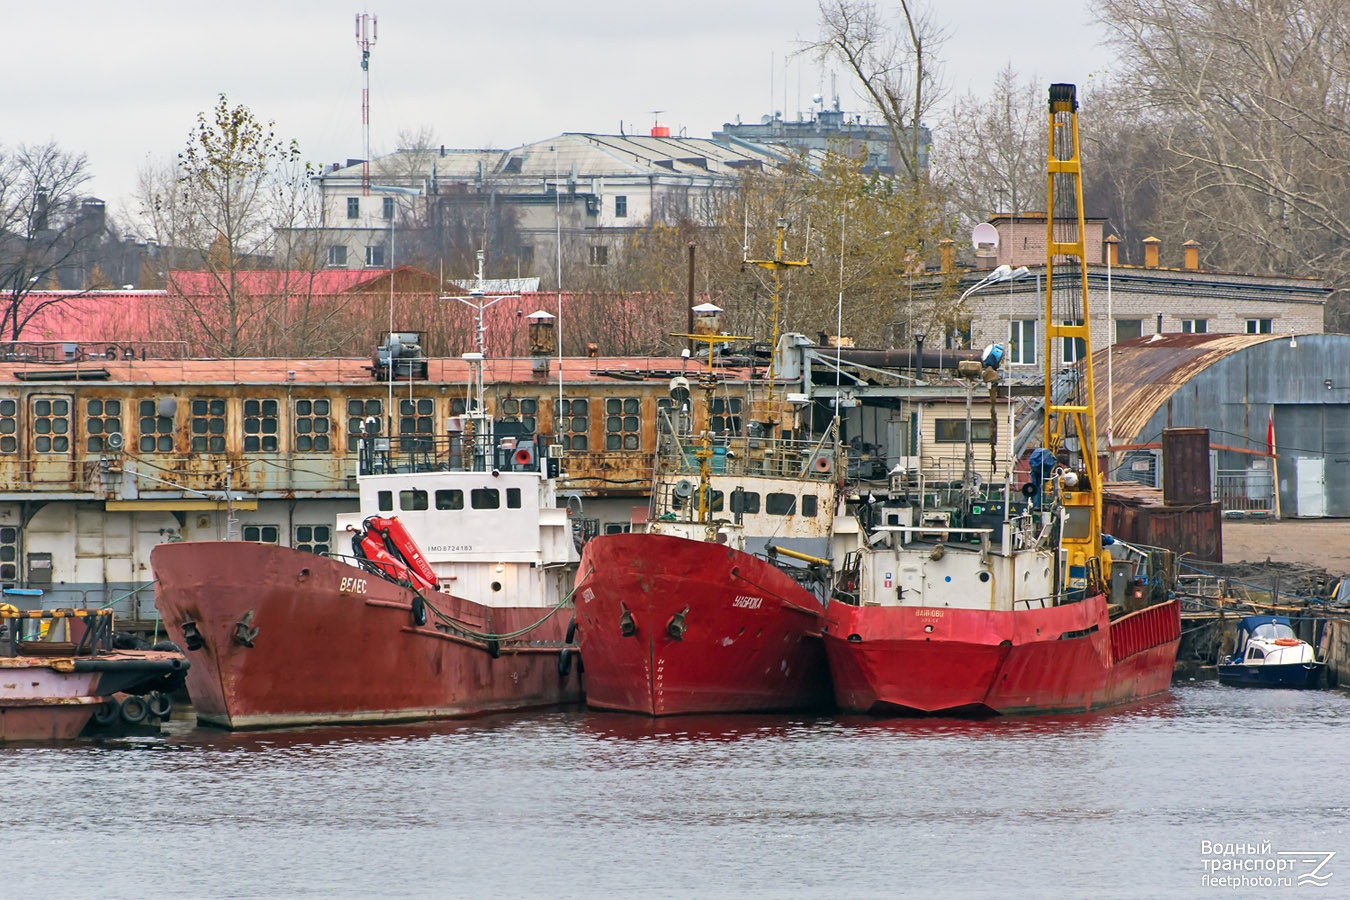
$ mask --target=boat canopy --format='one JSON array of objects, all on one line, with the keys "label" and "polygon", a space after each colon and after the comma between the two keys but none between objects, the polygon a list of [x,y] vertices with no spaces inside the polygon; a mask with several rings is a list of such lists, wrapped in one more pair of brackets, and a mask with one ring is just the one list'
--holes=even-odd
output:
[{"label": "boat canopy", "polygon": [[1270,640],[1297,638],[1289,618],[1284,616],[1254,615],[1243,617],[1238,624],[1240,638],[1244,632],[1246,637]]}]

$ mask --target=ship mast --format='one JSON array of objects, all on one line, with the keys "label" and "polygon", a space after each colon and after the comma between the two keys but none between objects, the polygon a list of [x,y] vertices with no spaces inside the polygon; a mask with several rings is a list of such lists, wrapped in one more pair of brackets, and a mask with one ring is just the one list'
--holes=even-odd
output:
[{"label": "ship mast", "polygon": [[785,233],[788,227],[787,219],[778,218],[776,222],[775,250],[773,259],[761,260],[743,258],[743,265],[752,265],[770,270],[772,282],[771,299],[771,356],[769,380],[771,383],[776,376],[777,347],[780,334],[781,306],[780,298],[781,284],[780,270],[796,267],[811,266],[808,260],[783,260]]},{"label": "ship mast", "polygon": [[[1047,256],[1045,290],[1044,423],[1046,444],[1057,459],[1058,484],[1064,517],[1060,529],[1067,585],[1072,590],[1086,588],[1089,593],[1106,588],[1103,573],[1101,485],[1097,460],[1085,232],[1076,91],[1074,84],[1053,84],[1049,91],[1049,137],[1047,201]],[[1054,353],[1059,348],[1064,362],[1077,364],[1060,374]]]}]

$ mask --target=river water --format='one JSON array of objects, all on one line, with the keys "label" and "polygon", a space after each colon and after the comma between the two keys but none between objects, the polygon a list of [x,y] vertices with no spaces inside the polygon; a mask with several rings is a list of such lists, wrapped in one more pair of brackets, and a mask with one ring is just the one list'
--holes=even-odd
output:
[{"label": "river water", "polygon": [[1245,690],[1196,681],[1175,686],[1170,695],[1120,712],[1087,716],[962,720],[729,716],[654,720],[578,709],[409,726],[231,733],[199,728],[177,713],[163,736],[81,744],[0,748],[0,833],[4,839],[2,898],[592,898],[1141,898],[1350,896],[1350,694]]}]

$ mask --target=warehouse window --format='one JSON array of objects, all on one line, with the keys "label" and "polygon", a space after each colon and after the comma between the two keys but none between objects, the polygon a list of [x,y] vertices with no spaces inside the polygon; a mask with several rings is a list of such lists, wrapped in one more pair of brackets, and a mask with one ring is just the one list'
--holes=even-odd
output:
[{"label": "warehouse window", "polygon": [[278,416],[279,404],[276,399],[245,399],[244,404],[244,451],[249,452],[276,452],[278,448]]},{"label": "warehouse window", "polygon": [[243,541],[277,544],[279,539],[279,528],[275,525],[244,525],[241,532]]},{"label": "warehouse window", "polygon": [[207,452],[222,453],[226,451],[226,400],[222,398],[202,398],[192,400],[191,437],[191,450],[195,453]]},{"label": "warehouse window", "polygon": [[146,399],[139,402],[139,448],[141,453],[169,453],[174,451],[174,415],[164,415],[160,413],[171,411],[173,407],[172,402],[162,402],[152,399]]},{"label": "warehouse window", "polygon": [[0,399],[0,453],[17,453],[17,401],[13,399]]},{"label": "warehouse window", "polygon": [[1008,364],[1028,365],[1035,364],[1037,360],[1036,347],[1037,338],[1036,319],[1031,319],[1011,320],[1009,331]]},{"label": "warehouse window", "polygon": [[588,399],[563,399],[562,404],[562,416],[555,430],[565,450],[574,451],[588,451],[589,414],[588,416],[589,403]]},{"label": "warehouse window", "polygon": [[325,555],[330,552],[331,544],[331,527],[326,525],[296,525],[292,547],[295,549]]},{"label": "warehouse window", "polygon": [[611,451],[640,449],[640,399],[635,397],[621,398],[610,397],[605,400],[606,417],[605,421],[606,443],[605,449]]},{"label": "warehouse window", "polygon": [[300,399],[295,402],[295,412],[293,418],[295,450],[299,452],[325,452],[330,450],[330,401],[326,399]]},{"label": "warehouse window", "polygon": [[32,425],[34,433],[33,448],[36,453],[70,453],[70,401],[65,399],[38,398],[33,401],[33,410]]},{"label": "warehouse window", "polygon": [[355,453],[358,449],[365,424],[369,419],[373,435],[382,433],[382,401],[374,398],[364,400],[358,399],[349,399],[347,405],[347,420],[348,450]]},{"label": "warehouse window", "polygon": [[[119,449],[122,429],[121,416],[121,400],[92,398],[86,404],[86,437],[87,450],[92,453],[99,453],[109,450]],[[109,446],[109,438],[114,435],[118,437],[112,440],[119,446]]]}]

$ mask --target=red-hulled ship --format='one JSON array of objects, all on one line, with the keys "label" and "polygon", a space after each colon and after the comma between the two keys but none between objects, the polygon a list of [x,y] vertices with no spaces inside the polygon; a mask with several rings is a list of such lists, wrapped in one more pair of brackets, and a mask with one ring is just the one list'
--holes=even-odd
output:
[{"label": "red-hulled ship", "polygon": [[[861,517],[857,540],[845,546],[824,635],[837,702],[845,710],[879,713],[1030,713],[1092,710],[1133,702],[1168,689],[1180,635],[1179,603],[1160,585],[1137,576],[1143,551],[1117,543],[1105,549],[1101,530],[1101,487],[1097,465],[1083,219],[1074,86],[1054,85],[1050,94],[1050,224],[1046,289],[1044,435],[1048,447],[1032,452],[1032,482],[1020,493],[982,490],[968,478],[943,490],[894,477],[890,497]],[[1077,341],[1082,365],[1065,380],[1053,371],[1062,341]],[[992,348],[968,375],[983,382],[996,381],[1000,352]]]},{"label": "red-hulled ship", "polygon": [[[580,674],[563,664],[577,554],[567,511],[556,506],[557,460],[527,434],[507,433],[508,424],[473,411],[449,440],[427,436],[381,439],[373,422],[362,440],[358,481],[361,514],[338,520],[354,533],[351,557],[333,557],[267,544],[237,541],[165,543],[152,550],[156,605],[169,631],[193,660],[186,684],[200,722],[236,729],[325,723],[394,721],[444,717],[581,702]],[[484,410],[480,376],[475,410]]]},{"label": "red-hulled ship", "polygon": [[[819,441],[781,438],[796,413],[782,399],[757,406],[758,417],[741,432],[712,437],[710,414],[717,381],[712,369],[713,346],[730,338],[719,333],[715,305],[697,307],[696,338],[708,343],[708,370],[701,376],[703,421],[694,424],[687,381],[678,377],[671,386],[676,408],[663,423],[648,521],[632,533],[593,537],[583,549],[575,591],[577,634],[586,668],[586,703],[592,707],[654,715],[803,709],[830,704],[828,673],[820,632],[828,583],[829,538],[836,498],[834,427]],[[776,261],[781,263],[782,225]]]}]

